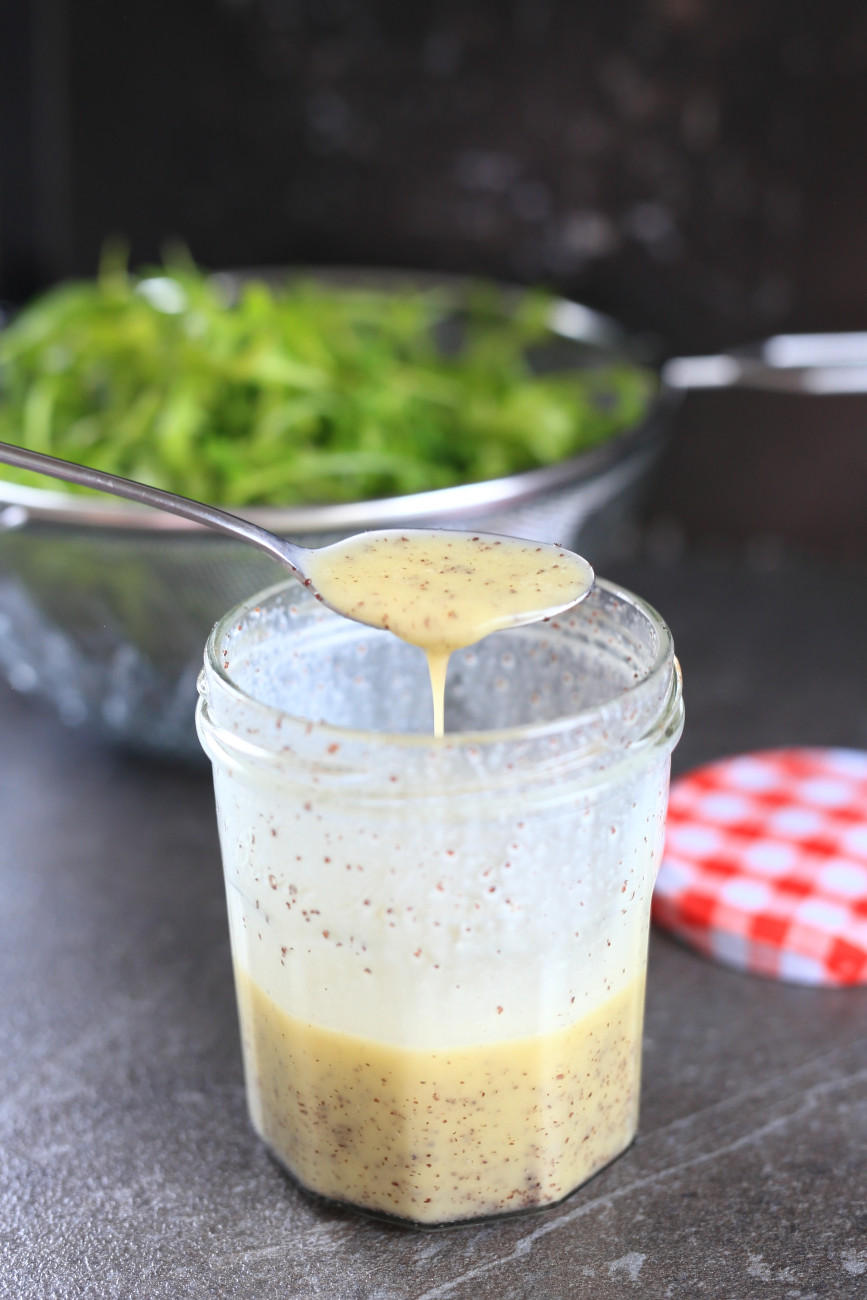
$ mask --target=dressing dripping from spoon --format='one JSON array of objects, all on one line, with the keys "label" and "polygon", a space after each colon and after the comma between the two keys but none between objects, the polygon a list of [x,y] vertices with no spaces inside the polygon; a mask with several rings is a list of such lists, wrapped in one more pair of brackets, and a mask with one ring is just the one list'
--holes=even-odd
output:
[{"label": "dressing dripping from spoon", "polygon": [[278,536],[245,519],[218,508],[103,471],[9,444],[0,443],[0,462],[134,500],[245,540],[284,564],[332,610],[356,621],[389,631],[426,652],[432,688],[435,736],[443,736],[445,679],[450,655],[495,631],[551,618],[583,600],[593,587],[594,575],[588,561],[560,546],[485,533],[429,529],[386,530],[362,533],[322,548],[306,548]]},{"label": "dressing dripping from spoon", "polygon": [[433,696],[435,736],[443,736],[445,679],[450,655],[495,631],[547,619],[579,603],[591,590],[595,574],[585,559],[559,546],[486,533],[425,529],[367,532],[309,553],[306,568],[317,594],[332,608],[356,620],[388,631],[426,652]]}]

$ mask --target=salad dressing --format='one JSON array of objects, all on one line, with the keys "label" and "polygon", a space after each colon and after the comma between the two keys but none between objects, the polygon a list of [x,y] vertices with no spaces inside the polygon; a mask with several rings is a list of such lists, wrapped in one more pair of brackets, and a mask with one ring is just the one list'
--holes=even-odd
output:
[{"label": "salad dressing", "polygon": [[468,1046],[421,1050],[315,1026],[288,1014],[238,966],[235,973],[253,1123],[266,1143],[305,1187],[331,1198],[428,1225],[556,1203],[628,1146],[637,1123],[645,979],[639,977],[570,1025],[547,1034]]},{"label": "salad dressing", "polygon": [[386,630],[426,652],[433,696],[435,736],[443,736],[445,679],[450,655],[493,632],[550,617],[577,603],[590,591],[594,579],[592,569],[583,558],[559,546],[483,533],[412,529],[363,533],[312,553],[305,569],[315,589],[330,607],[358,621]]},{"label": "salad dressing", "polygon": [[[217,800],[238,813],[226,822],[225,841],[237,858],[228,893],[247,1091],[253,1125],[275,1155],[303,1186],[328,1198],[418,1224],[437,1225],[555,1204],[626,1148],[637,1126],[648,906],[661,840],[659,771],[594,798],[579,817],[574,796],[557,789],[554,817],[546,800],[469,808],[405,815],[398,795],[389,809],[364,807],[364,791],[308,788],[275,801],[273,790],[219,776]],[[443,732],[443,694],[449,655],[494,631],[551,617],[581,601],[594,583],[589,564],[560,547],[475,533],[392,529],[358,536],[309,554],[308,584],[330,608],[421,648],[428,657],[437,735]],[[271,833],[247,838],[244,830],[262,819]],[[387,768],[373,767],[370,780],[399,781]],[[382,723],[388,725],[388,682],[382,680]],[[447,783],[432,798],[450,799]]]},{"label": "salad dressing", "polygon": [[[324,1195],[425,1224],[482,1216],[557,1201],[627,1146],[636,1124],[644,979],[638,979],[556,1032],[476,1045],[425,1050],[327,1029],[290,1014],[237,962],[236,977],[252,1118],[265,1142],[304,1185]],[[589,593],[594,575],[584,559],[557,546],[492,535],[434,530],[387,531],[360,535],[311,553],[305,569],[316,592],[330,607],[358,621],[387,630],[426,653],[432,690],[435,735],[443,736],[445,683],[450,654],[494,631],[535,621],[571,607]]]}]

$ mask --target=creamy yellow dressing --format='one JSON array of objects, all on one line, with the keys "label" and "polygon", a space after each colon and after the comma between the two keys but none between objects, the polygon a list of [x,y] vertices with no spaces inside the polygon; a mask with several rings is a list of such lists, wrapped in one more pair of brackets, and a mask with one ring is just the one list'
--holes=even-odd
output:
[{"label": "creamy yellow dressing", "polygon": [[633,1138],[637,1125],[644,990],[642,977],[569,1026],[550,1034],[455,1049],[424,1052],[315,1026],[288,1015],[240,968],[235,968],[248,1092],[254,1125],[266,1143],[304,1186],[325,1196],[424,1224],[435,1224],[546,1205],[560,1200],[621,1152]]},{"label": "creamy yellow dressing", "polygon": [[363,533],[312,553],[306,571],[316,591],[331,608],[363,623],[391,631],[401,639],[426,651],[433,694],[435,735],[442,735],[445,678],[450,654],[495,631],[547,618],[568,608],[586,596],[593,584],[593,572],[585,560],[559,546],[483,533],[412,529]]},{"label": "creamy yellow dressing", "polygon": [[[250,1112],[259,1135],[303,1186],[327,1197],[421,1224],[439,1224],[551,1204],[561,1199],[625,1149],[636,1133],[644,989],[643,962],[640,976],[566,1026],[537,1034],[459,1046],[411,1047],[379,1039],[376,1032],[346,1033],[293,1016],[291,997],[265,974],[255,978],[239,963],[235,967]],[[426,652],[431,679],[436,735],[442,735],[444,688],[450,654],[494,631],[552,616],[580,601],[591,589],[594,575],[586,561],[560,547],[486,534],[425,530],[366,533],[311,553],[306,574],[326,604],[353,619],[391,632]],[[392,1025],[383,1018],[383,1031],[399,1040],[406,1026],[397,1014]]]}]

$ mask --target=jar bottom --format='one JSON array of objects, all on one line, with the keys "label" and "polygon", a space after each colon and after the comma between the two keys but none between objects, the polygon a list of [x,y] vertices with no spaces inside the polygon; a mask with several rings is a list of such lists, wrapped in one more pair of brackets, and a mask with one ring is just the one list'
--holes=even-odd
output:
[{"label": "jar bottom", "polygon": [[357,1216],[392,1227],[410,1231],[431,1232],[445,1232],[540,1215],[563,1204],[577,1194],[629,1150],[638,1134],[636,1129],[622,1148],[571,1189],[555,1199],[504,1211],[503,1210],[432,1222],[405,1217],[321,1193],[309,1187],[295,1175],[276,1151],[265,1142],[268,1154],[284,1177],[312,1203],[327,1209]]}]

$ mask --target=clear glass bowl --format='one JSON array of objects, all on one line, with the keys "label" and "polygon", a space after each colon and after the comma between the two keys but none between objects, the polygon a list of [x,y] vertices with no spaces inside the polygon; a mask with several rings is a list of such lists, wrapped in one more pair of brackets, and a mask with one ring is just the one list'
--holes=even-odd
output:
[{"label": "clear glass bowl", "polygon": [[[226,608],[285,576],[277,564],[254,550],[158,512],[108,498],[82,496],[54,488],[34,489],[3,481],[0,468],[0,671],[18,690],[48,701],[67,724],[82,726],[124,746],[165,757],[202,761],[192,721],[202,642]],[[308,546],[324,545],[365,529],[414,526],[478,529],[562,544],[587,556],[598,568],[610,543],[634,515],[666,440],[675,393],[664,385],[638,425],[567,461],[502,478],[380,500],[305,507],[257,507],[242,512],[263,527]],[[572,369],[633,358],[635,344],[611,321],[578,303],[555,299],[551,313],[552,347],[545,366]],[[317,278],[361,286],[446,285],[459,299],[470,283],[457,277],[401,272],[318,268]],[[231,294],[247,276],[241,272],[219,276]],[[256,272],[256,276],[276,282],[286,271]]]}]

